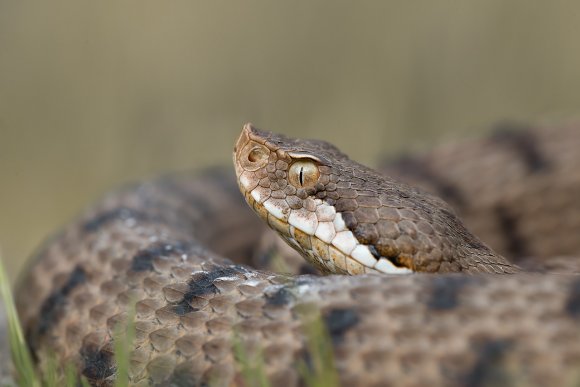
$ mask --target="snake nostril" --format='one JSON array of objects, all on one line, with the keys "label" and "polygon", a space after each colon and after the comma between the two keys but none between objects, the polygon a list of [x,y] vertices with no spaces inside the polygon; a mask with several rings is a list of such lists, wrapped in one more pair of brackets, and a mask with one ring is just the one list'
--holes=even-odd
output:
[{"label": "snake nostril", "polygon": [[263,149],[258,148],[254,148],[248,155],[248,160],[251,162],[256,162],[260,161],[264,159],[266,155]]}]

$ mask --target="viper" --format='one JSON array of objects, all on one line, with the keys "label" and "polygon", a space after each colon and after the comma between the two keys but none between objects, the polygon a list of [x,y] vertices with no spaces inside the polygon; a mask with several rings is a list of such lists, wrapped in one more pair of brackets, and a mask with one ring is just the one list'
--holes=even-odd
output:
[{"label": "viper", "polygon": [[[130,349],[129,381],[136,385],[243,385],[240,349],[262,355],[264,372],[272,385],[304,385],[304,369],[317,370],[309,327],[315,319],[323,325],[330,348],[328,367],[333,367],[339,384],[364,386],[573,385],[580,380],[580,279],[575,255],[580,249],[580,137],[577,126],[499,130],[489,138],[444,147],[423,155],[392,158],[376,171],[356,162],[327,142],[291,138],[246,125],[234,146],[235,176],[223,169],[168,175],[146,182],[128,185],[107,195],[43,245],[19,281],[16,293],[18,311],[32,352],[39,363],[50,354],[64,364],[73,364],[93,386],[113,385],[117,373],[114,352],[115,328],[127,321],[129,307],[134,303],[135,338]],[[269,271],[272,259],[286,254],[292,274]],[[289,253],[271,237],[275,233],[298,253]],[[315,269],[307,269],[295,259],[299,253]]]}]

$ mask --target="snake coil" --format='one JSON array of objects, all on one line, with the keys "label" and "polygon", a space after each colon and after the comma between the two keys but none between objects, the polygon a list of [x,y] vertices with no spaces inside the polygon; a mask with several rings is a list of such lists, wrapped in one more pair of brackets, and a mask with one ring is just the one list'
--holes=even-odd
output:
[{"label": "snake coil", "polygon": [[[116,369],[113,351],[114,327],[127,319],[127,305],[136,300],[136,337],[130,352],[130,382],[135,385],[243,385],[236,341],[250,354],[262,353],[265,373],[273,385],[303,385],[298,362],[315,368],[305,326],[318,315],[328,332],[340,384],[364,386],[565,385],[580,381],[580,278],[570,271],[577,271],[578,262],[561,258],[580,251],[580,162],[577,126],[499,132],[491,138],[443,148],[422,156],[400,158],[381,168],[390,178],[353,161],[333,146],[321,141],[299,140],[259,130],[246,124],[233,151],[236,177],[218,168],[199,175],[179,174],[121,188],[102,199],[43,246],[20,281],[16,294],[19,314],[35,357],[41,361],[50,352],[63,362],[72,362],[93,386],[113,385]],[[354,274],[321,276],[280,274],[252,268],[251,258],[266,232],[266,223],[323,273]],[[240,197],[238,188],[258,216],[254,216]],[[455,212],[459,213],[474,233],[467,230]],[[446,197],[451,206],[426,191]],[[400,183],[421,184],[423,189]]]}]

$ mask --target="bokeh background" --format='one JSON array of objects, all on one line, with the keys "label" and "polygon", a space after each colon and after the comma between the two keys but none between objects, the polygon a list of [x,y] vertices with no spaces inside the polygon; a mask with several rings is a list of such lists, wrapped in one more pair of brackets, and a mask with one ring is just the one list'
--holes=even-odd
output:
[{"label": "bokeh background", "polygon": [[232,144],[244,121],[294,135],[329,139],[362,162],[373,163],[383,154],[424,147],[453,138],[481,135],[502,120],[533,122],[577,118],[580,98],[580,3],[569,1],[486,0],[460,1],[386,1],[301,0],[297,1],[89,0],[16,1],[0,0],[0,245],[9,270],[13,275],[41,240],[109,188],[123,181],[146,178],[164,171],[229,163]]}]

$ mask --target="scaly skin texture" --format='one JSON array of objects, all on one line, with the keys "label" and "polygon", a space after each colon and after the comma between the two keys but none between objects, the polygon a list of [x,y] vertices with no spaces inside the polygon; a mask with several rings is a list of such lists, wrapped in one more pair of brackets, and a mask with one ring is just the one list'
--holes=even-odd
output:
[{"label": "scaly skin texture", "polygon": [[580,251],[580,239],[575,231],[580,229],[580,209],[578,195],[580,191],[580,127],[576,125],[564,125],[557,127],[523,128],[518,125],[503,124],[488,138],[444,146],[421,156],[400,157],[387,163],[381,168],[381,172],[400,180],[423,188],[443,198],[451,204],[473,233],[492,246],[494,250],[518,262],[530,256],[546,260],[563,255],[578,255]]},{"label": "scaly skin texture", "polygon": [[[244,204],[236,188],[235,177],[216,170],[197,177],[178,175],[124,188],[109,195],[45,245],[22,278],[17,293],[17,307],[34,354],[41,359],[49,350],[62,361],[73,361],[93,385],[109,385],[115,380],[112,335],[115,325],[125,319],[128,300],[136,300],[136,341],[131,353],[130,382],[139,385],[240,385],[243,381],[233,348],[234,336],[249,353],[260,349],[264,355],[264,368],[273,385],[297,385],[302,382],[296,364],[311,359],[304,332],[309,317],[300,311],[306,308],[318,309],[330,334],[336,367],[342,385],[438,385],[573,385],[580,380],[580,279],[575,275],[517,273],[512,275],[466,274],[484,272],[515,273],[519,269],[494,252],[465,229],[446,204],[440,200],[364,168],[323,143],[297,142],[246,127],[235,149],[239,152],[250,137],[267,138],[273,145],[309,154],[316,151],[323,169],[321,175],[336,180],[336,191],[326,189],[326,199],[340,203],[339,181],[350,181],[349,192],[366,190],[370,178],[379,195],[380,208],[393,207],[408,216],[419,233],[402,220],[388,219],[399,228],[399,237],[386,240],[376,222],[343,219],[360,243],[365,234],[354,232],[360,224],[373,224],[377,232],[377,261],[388,256],[390,262],[417,271],[456,271],[460,273],[384,275],[289,276],[255,270],[246,265],[265,228]],[[517,175],[518,183],[494,182],[493,178],[507,176],[505,171],[489,172],[490,164],[478,171],[475,160],[456,165],[446,183],[468,198],[460,211],[484,218],[498,215],[476,210],[494,204],[484,197],[481,208],[465,192],[460,173],[488,180],[490,190],[514,215],[511,222],[523,227],[517,215],[561,209],[540,222],[577,213],[579,205],[528,205],[525,186],[517,190],[512,187],[530,182],[530,191],[547,183],[554,191],[538,202],[548,204],[550,198],[568,203],[571,195],[579,196],[578,184],[562,182],[562,192],[550,176],[578,175],[577,151],[564,156],[564,149],[578,138],[571,128],[549,130],[547,146],[552,173],[530,172],[527,180]],[[397,244],[400,236],[418,238],[429,229],[421,223],[426,221],[433,230],[421,246],[406,249],[408,238]],[[536,245],[550,244],[550,234],[559,239],[564,230],[546,228]],[[356,209],[350,201],[335,213],[355,212],[363,206],[356,196]],[[426,180],[436,192],[443,185],[432,178]],[[408,161],[390,170],[410,170]],[[431,175],[439,171],[436,163],[428,163]],[[484,141],[467,149],[488,149]],[[519,241],[526,244],[527,234],[518,230]],[[558,255],[572,254],[578,251],[560,249]],[[383,200],[380,195],[388,191],[395,196]],[[495,191],[507,186],[505,197]],[[416,176],[431,176],[419,168]],[[383,247],[393,241],[394,252]],[[502,162],[493,168],[508,169]],[[420,167],[422,158],[413,162]]]}]

